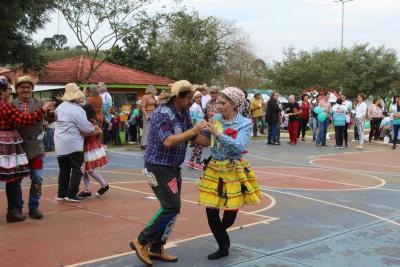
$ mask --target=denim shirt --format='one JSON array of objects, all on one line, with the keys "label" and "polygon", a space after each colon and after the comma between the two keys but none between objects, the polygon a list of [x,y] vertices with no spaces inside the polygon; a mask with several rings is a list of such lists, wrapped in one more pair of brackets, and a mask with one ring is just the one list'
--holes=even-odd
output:
[{"label": "denim shirt", "polygon": [[[241,159],[246,146],[250,140],[252,131],[252,121],[244,117],[240,114],[237,115],[235,119],[231,122],[227,122],[222,118],[221,114],[216,114],[213,118],[213,124],[222,126],[222,128],[223,134],[216,140],[211,148],[211,154],[214,159],[219,160],[233,159],[234,160]],[[230,136],[228,132],[233,130],[236,131],[236,136]]]}]

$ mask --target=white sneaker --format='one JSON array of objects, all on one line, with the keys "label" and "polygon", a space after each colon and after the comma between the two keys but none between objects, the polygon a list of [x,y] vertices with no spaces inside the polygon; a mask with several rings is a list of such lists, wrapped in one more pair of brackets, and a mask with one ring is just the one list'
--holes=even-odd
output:
[{"label": "white sneaker", "polygon": [[67,199],[60,197],[56,197],[57,202],[58,201],[63,201]]},{"label": "white sneaker", "polygon": [[68,198],[70,197],[65,197],[65,200],[69,202],[79,203],[82,202],[82,198],[77,196],[78,197]]}]

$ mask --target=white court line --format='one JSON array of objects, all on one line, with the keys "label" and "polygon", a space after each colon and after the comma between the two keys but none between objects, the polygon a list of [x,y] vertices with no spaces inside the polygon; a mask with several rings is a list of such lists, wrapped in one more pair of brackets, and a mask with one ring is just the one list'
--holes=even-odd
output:
[{"label": "white court line", "polygon": [[297,194],[282,191],[269,189],[266,187],[261,187],[266,191],[278,193],[292,196],[309,200],[329,205],[334,206],[352,211],[366,215],[375,218],[393,225],[400,226],[400,223],[383,217],[375,214],[358,209],[347,206],[341,205],[336,203],[318,199],[304,196]]},{"label": "white court line", "polygon": [[[302,176],[301,176],[294,174],[293,175],[285,174],[270,172],[257,171],[256,168],[253,168],[253,171],[257,173],[269,174],[283,176],[289,177],[293,177],[303,179],[318,181],[322,181],[325,182],[338,184],[352,186],[356,187],[360,187],[361,188],[351,189],[352,190],[363,190],[376,188],[384,186],[386,183],[386,181],[378,177],[370,175],[363,174],[379,181],[380,181],[380,184],[372,187],[354,184],[327,180]],[[340,189],[335,189],[338,190],[342,190]],[[314,168],[310,168],[308,169],[312,169]]]},{"label": "white court line", "polygon": [[[268,161],[281,163],[291,165],[303,167],[313,168],[313,167],[325,170],[339,170],[345,172],[357,173],[368,174],[372,174],[390,176],[399,177],[400,175],[400,174],[381,172],[367,171],[348,169],[346,169],[334,167],[329,167],[313,163],[312,159],[309,164],[296,163],[288,161],[276,160],[251,154],[247,154],[247,156],[249,156],[260,159]],[[273,167],[275,166],[270,166]]]},{"label": "white court line", "polygon": [[[145,192],[145,191],[131,189],[117,186],[113,185],[112,188],[116,188],[122,190],[127,191],[149,195],[154,196],[154,193]],[[264,218],[265,219],[269,219],[272,217],[264,215],[260,214],[257,214],[253,212],[248,212],[240,210],[239,209],[239,213],[245,214],[247,215],[251,215]],[[199,205],[199,203],[195,201],[185,199],[181,198],[181,201],[184,202],[192,204]],[[270,205],[266,207],[269,207],[271,208],[274,207]],[[265,208],[262,210],[266,210]],[[269,197],[268,194],[267,196]],[[272,200],[272,197],[271,198]],[[276,201],[275,202],[276,204]]]},{"label": "white court line", "polygon": [[400,170],[400,166],[397,166],[393,164],[386,164],[372,163],[362,162],[358,162],[351,160],[342,160],[330,159],[318,158],[314,158],[313,161],[319,160],[328,161],[339,162],[352,163],[364,165],[382,166],[387,167],[392,167],[399,168]]},{"label": "white court line", "polygon": [[[127,252],[114,255],[87,261],[65,266],[66,267],[77,267],[106,260],[114,259],[117,258],[130,255],[133,255],[137,252],[133,251],[129,251],[131,252]],[[200,235],[174,241],[168,242],[165,246],[166,249],[178,246],[178,244],[185,242],[194,240],[210,236],[212,235],[212,233],[208,233],[206,234]],[[247,228],[255,225],[264,224],[268,224],[273,221],[277,220],[277,218],[275,218],[271,217],[271,219],[258,222],[230,228],[226,231],[230,232],[235,230]]]}]

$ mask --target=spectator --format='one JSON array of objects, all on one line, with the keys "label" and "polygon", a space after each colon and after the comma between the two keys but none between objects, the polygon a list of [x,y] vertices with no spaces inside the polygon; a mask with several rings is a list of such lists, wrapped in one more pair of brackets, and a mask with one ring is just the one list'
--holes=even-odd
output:
[{"label": "spectator", "polygon": [[342,94],[341,96],[342,102],[342,104],[346,106],[348,112],[347,113],[346,118],[346,122],[344,134],[344,143],[347,148],[348,145],[348,129],[351,127],[352,123],[352,114],[351,116],[352,108],[352,102],[346,99],[346,96]]},{"label": "spectator", "polygon": [[253,123],[253,135],[257,137],[258,128],[259,123],[260,125],[260,134],[266,134],[264,133],[265,125],[264,116],[265,116],[263,111],[264,109],[264,103],[260,93],[256,92],[258,93],[255,93],[254,97],[250,104],[250,111],[252,115]]},{"label": "spectator", "polygon": [[[197,90],[194,94],[193,99],[194,101],[190,109],[190,115],[192,122],[193,126],[202,121],[204,117],[204,114],[201,105],[202,94],[198,91]],[[191,157],[187,165],[189,167],[198,170],[203,170],[203,166],[201,165],[201,161],[203,146],[196,144],[195,143],[192,152]]]},{"label": "spectator", "polygon": [[356,126],[358,131],[359,139],[359,144],[358,148],[363,150],[364,136],[364,132],[365,122],[367,111],[367,106],[365,102],[365,95],[361,93],[360,93],[357,98],[357,103],[358,101],[355,111],[355,118]]},{"label": "spectator", "polygon": [[279,107],[278,100],[278,95],[276,92],[272,92],[271,96],[267,103],[266,112],[266,121],[268,124],[268,140],[267,144],[274,145],[281,145],[279,144],[277,136],[278,132],[278,126],[280,119],[281,108]]},{"label": "spectator", "polygon": [[106,86],[104,82],[99,82],[97,86],[98,92],[100,96],[102,99],[102,110],[103,124],[101,125],[103,132],[103,144],[106,151],[107,149],[107,144],[109,140],[109,130],[108,132],[110,122],[111,120],[111,114],[110,112],[113,105],[113,101],[111,96],[108,92]]},{"label": "spectator", "polygon": [[208,92],[208,86],[205,84],[201,85],[198,85],[196,89],[201,92],[202,95],[201,100],[201,106],[204,111],[206,108],[207,103],[211,100],[211,97],[209,93]]},{"label": "spectator", "polygon": [[[327,146],[326,141],[327,129],[329,125],[329,119],[328,117],[323,121],[319,121],[318,119],[318,126],[319,130],[316,141],[316,146]],[[324,112],[328,115],[330,111],[331,107],[329,100],[329,94],[325,92],[326,93],[323,93],[320,101],[319,102],[318,106],[322,108]]]},{"label": "spectator", "polygon": [[119,114],[117,111],[114,111],[111,118],[111,126],[112,138],[114,146],[121,145],[120,130],[120,122],[121,122]]},{"label": "spectator", "polygon": [[380,99],[376,97],[373,101],[373,103],[369,106],[368,111],[368,116],[370,119],[370,123],[369,142],[373,141],[372,140],[372,137],[374,137],[374,141],[377,141],[380,134],[379,131],[380,124],[383,118],[383,112],[381,106]]},{"label": "spectator", "polygon": [[145,94],[142,98],[141,100],[141,104],[143,119],[143,132],[141,142],[141,146],[142,150],[147,148],[150,123],[151,118],[153,113],[158,105],[158,103],[155,97],[157,93],[156,89],[153,85],[149,85],[146,89]]},{"label": "spectator", "polygon": [[335,130],[335,135],[336,143],[335,148],[339,148],[343,147],[344,133],[346,125],[346,119],[348,111],[347,106],[343,104],[342,98],[338,98],[335,105],[332,108],[330,113],[333,117],[333,123]]},{"label": "spectator", "polygon": [[301,140],[304,141],[305,141],[305,134],[307,129],[308,121],[309,123],[310,109],[311,105],[310,107],[309,98],[306,94],[302,96],[301,101],[302,99],[301,108],[302,112],[299,116],[299,121],[298,138],[300,138],[300,133],[302,137]]},{"label": "spectator", "polygon": [[294,95],[290,95],[288,99],[289,102],[285,111],[288,117],[289,123],[288,127],[290,140],[289,140],[288,144],[295,145],[297,144],[297,139],[299,123],[299,115],[302,114],[302,111],[299,104],[296,101],[295,103],[295,99]]}]

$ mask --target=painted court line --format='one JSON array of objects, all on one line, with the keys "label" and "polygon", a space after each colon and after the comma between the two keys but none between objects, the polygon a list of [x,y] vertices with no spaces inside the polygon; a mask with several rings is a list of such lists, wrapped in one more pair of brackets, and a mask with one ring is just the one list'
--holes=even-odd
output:
[{"label": "painted court line", "polygon": [[383,217],[375,214],[358,209],[347,206],[346,206],[332,202],[327,201],[309,197],[293,193],[286,192],[278,190],[273,190],[269,189],[266,187],[262,187],[262,189],[271,192],[273,192],[288,195],[313,201],[341,208],[355,212],[369,216],[375,218],[393,225],[400,226],[400,223]]},{"label": "painted court line", "polygon": [[325,161],[341,162],[348,163],[353,163],[363,165],[384,166],[382,167],[392,167],[400,169],[400,166],[393,165],[387,164],[372,163],[362,162],[358,162],[351,160],[346,160],[348,161],[343,160],[331,159],[318,158],[314,158],[313,162],[314,161],[318,160]]},{"label": "painted court line", "polygon": [[378,177],[369,176],[375,179],[380,181],[380,184],[376,186],[371,187],[360,185],[348,183],[341,182],[335,181],[325,180],[323,179],[313,178],[305,176],[301,176],[294,174],[293,175],[285,174],[270,172],[256,171],[256,170],[253,172],[259,173],[275,175],[290,177],[298,178],[303,179],[316,181],[320,181],[325,182],[338,184],[351,186],[356,187],[361,187],[356,190],[369,189],[380,187],[386,184],[386,181]]}]

